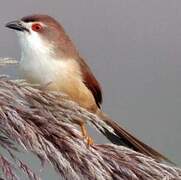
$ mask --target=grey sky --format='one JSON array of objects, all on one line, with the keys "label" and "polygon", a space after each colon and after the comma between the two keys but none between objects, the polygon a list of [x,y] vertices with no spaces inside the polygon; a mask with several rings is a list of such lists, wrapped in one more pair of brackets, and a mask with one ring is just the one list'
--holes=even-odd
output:
[{"label": "grey sky", "polygon": [[[19,58],[20,52],[15,33],[5,28],[4,24],[9,21],[34,13],[45,13],[57,18],[63,25],[74,41],[83,57],[85,57],[102,85],[104,101],[103,106],[104,111],[148,144],[162,152],[178,164],[181,164],[181,134],[180,130],[181,124],[181,49],[181,1],[177,0],[152,0],[148,1],[136,0],[94,0],[90,1],[86,0],[75,0],[77,1],[63,0],[46,1],[38,0],[35,1],[7,0],[0,3],[0,57],[12,57]],[[14,68],[11,68],[8,73],[14,74]],[[101,142],[100,137],[97,141]]]}]

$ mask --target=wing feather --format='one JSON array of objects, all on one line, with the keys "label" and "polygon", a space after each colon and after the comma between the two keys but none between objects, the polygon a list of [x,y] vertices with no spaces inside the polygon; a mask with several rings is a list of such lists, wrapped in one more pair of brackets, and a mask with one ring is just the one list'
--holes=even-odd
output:
[{"label": "wing feather", "polygon": [[96,102],[97,106],[100,108],[101,108],[102,98],[102,93],[101,88],[99,82],[98,82],[88,66],[81,57],[79,60],[81,71],[83,75],[83,79],[84,83],[87,87],[92,93]]}]

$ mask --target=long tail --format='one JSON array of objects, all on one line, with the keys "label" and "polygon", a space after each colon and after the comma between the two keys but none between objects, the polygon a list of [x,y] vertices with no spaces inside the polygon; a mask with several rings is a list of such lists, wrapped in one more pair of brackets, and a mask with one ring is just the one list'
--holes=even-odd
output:
[{"label": "long tail", "polygon": [[113,129],[113,132],[109,131],[108,129],[104,128],[104,130],[100,130],[111,142],[118,145],[122,145],[130,148],[136,151],[151,157],[158,161],[165,161],[175,164],[172,162],[167,158],[163,155],[147,145],[142,142],[136,138],[124,129],[111,119],[105,114],[101,111],[100,110],[97,114],[107,125]]}]

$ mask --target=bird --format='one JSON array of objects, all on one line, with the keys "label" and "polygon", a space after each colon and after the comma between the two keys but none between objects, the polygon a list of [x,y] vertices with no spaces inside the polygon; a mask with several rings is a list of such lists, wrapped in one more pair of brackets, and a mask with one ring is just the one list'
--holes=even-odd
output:
[{"label": "bird", "polygon": [[[20,71],[23,77],[29,82],[39,84],[46,87],[49,91],[60,91],[68,95],[72,101],[74,101],[90,112],[96,114],[103,122],[114,131],[111,131],[103,127],[100,131],[113,143],[117,145],[122,145],[153,158],[158,161],[164,160],[169,161],[166,157],[134,136],[117,123],[107,116],[101,109],[102,99],[102,90],[100,85],[84,58],[80,54],[76,47],[60,23],[54,18],[48,15],[40,14],[33,14],[14,21],[8,22],[5,26],[16,31],[19,39],[21,50],[21,56],[19,66]],[[85,121],[81,120],[82,121],[75,122],[80,126],[82,134],[88,140],[88,144],[92,144],[93,140],[88,133]]]}]

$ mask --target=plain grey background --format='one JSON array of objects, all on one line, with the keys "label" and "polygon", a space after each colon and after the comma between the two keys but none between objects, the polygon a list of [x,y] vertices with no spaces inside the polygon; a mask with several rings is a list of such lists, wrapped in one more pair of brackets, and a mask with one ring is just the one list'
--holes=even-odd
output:
[{"label": "plain grey background", "polygon": [[[142,140],[156,149],[163,153],[179,165],[181,165],[181,134],[180,130],[181,122],[181,48],[181,0],[151,0],[147,1],[139,0],[78,0],[74,1],[66,0],[56,0],[52,1],[44,0],[23,0],[1,0],[0,11],[0,57],[14,57],[19,59],[20,55],[20,51],[15,33],[5,28],[4,24],[9,21],[34,13],[39,13],[48,14],[54,17],[61,22],[77,46],[82,56],[85,57],[102,86],[104,99],[103,110],[110,116]],[[15,68],[5,69],[13,78],[15,75]],[[101,136],[96,140],[99,142],[105,142]]]}]

